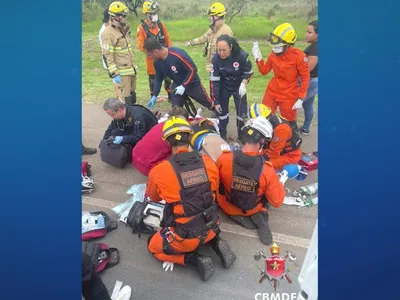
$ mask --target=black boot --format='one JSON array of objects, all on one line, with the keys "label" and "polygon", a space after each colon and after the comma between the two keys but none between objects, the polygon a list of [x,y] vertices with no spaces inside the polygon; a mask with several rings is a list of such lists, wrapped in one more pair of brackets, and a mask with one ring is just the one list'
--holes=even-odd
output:
[{"label": "black boot", "polygon": [[202,281],[207,281],[213,275],[214,271],[214,270],[211,258],[207,256],[202,255],[197,252],[195,252],[186,254],[184,259],[185,265],[189,264],[196,267],[199,273],[200,277]]},{"label": "black boot", "polygon": [[231,250],[229,245],[228,242],[222,239],[218,236],[216,236],[211,242],[213,250],[215,251],[220,258],[223,265],[226,269],[230,267],[236,259],[236,255]]},{"label": "black boot", "polygon": [[97,149],[93,148],[89,148],[85,147],[82,143],[82,155],[91,155],[96,153],[97,151]]},{"label": "black boot", "polygon": [[257,225],[253,222],[249,216],[231,216],[229,217],[240,225],[248,229],[253,229],[251,230],[257,229]]},{"label": "black boot", "polygon": [[268,221],[268,213],[264,211],[261,211],[257,213],[250,216],[251,220],[257,225],[258,229],[259,236],[262,243],[266,245],[271,245],[273,241],[272,233],[269,226]]}]

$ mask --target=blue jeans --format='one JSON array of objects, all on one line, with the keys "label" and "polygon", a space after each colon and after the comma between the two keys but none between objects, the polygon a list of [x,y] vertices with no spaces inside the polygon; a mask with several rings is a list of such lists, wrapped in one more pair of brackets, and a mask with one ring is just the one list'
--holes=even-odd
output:
[{"label": "blue jeans", "polygon": [[310,79],[309,87],[308,89],[306,98],[302,104],[303,106],[305,118],[304,123],[302,127],[307,130],[309,130],[314,114],[314,109],[313,105],[315,98],[315,97],[318,93],[318,77],[314,78]]}]

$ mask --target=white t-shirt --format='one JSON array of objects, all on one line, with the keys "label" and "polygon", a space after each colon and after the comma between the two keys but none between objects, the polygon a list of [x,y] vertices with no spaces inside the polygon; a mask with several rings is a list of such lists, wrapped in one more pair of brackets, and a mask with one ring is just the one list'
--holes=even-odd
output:
[{"label": "white t-shirt", "polygon": [[[104,31],[106,27],[106,26],[107,25],[103,24],[99,32],[99,35],[98,35],[100,47],[102,47],[102,40],[101,36]],[[106,70],[107,68],[107,67],[105,62],[103,56],[102,57],[103,66]]]}]

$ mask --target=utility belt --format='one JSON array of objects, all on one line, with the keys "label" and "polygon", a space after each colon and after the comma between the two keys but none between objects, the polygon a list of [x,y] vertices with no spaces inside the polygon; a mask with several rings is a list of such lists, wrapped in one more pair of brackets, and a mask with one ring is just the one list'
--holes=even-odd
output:
[{"label": "utility belt", "polygon": [[[201,213],[197,215],[188,222],[183,224],[174,222],[174,231],[170,231],[170,227],[163,228],[160,233],[163,238],[163,252],[168,255],[180,254],[173,249],[170,245],[174,240],[181,242],[187,239],[191,239],[198,238],[200,241],[199,246],[204,243],[211,229],[217,236],[220,232],[218,221],[218,208],[215,202],[208,209]],[[181,241],[175,236],[177,235],[181,236]]]}]

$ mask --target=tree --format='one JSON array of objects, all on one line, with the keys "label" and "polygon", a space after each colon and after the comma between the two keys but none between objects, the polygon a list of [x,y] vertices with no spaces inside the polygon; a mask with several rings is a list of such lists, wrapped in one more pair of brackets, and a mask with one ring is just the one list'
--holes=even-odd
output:
[{"label": "tree", "polygon": [[310,1],[309,2],[309,8],[307,12],[307,18],[309,21],[312,17],[317,16],[318,12],[318,1],[312,0]]},{"label": "tree", "polygon": [[231,0],[227,2],[227,10],[229,14],[228,21],[228,23],[231,23],[235,16],[236,17],[238,15],[246,12],[250,4],[258,2],[255,0]]},{"label": "tree", "polygon": [[129,9],[129,10],[134,12],[136,16],[137,17],[138,17],[137,10],[137,8],[142,6],[144,1],[142,0],[125,0],[124,2]]}]

